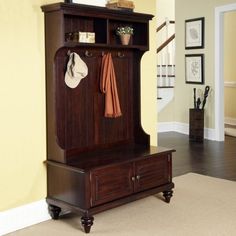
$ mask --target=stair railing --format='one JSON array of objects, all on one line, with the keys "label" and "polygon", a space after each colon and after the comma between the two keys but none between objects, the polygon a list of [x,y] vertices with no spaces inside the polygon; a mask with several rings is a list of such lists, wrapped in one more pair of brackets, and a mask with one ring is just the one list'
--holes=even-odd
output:
[{"label": "stair railing", "polygon": [[175,21],[169,21],[167,17],[166,20],[166,21],[159,26],[156,31],[158,33],[163,27],[167,26],[166,28],[167,34],[167,38],[165,42],[160,45],[157,49],[156,53],[158,53],[170,43],[175,37],[175,33],[173,34],[169,37],[168,36],[168,25],[171,24],[175,24]]},{"label": "stair railing", "polygon": [[[168,18],[166,18],[165,22],[160,25],[157,29],[156,32],[160,32],[165,26],[165,40],[157,49],[157,54],[159,54],[159,58],[158,62],[159,66],[158,74],[159,78],[158,85],[159,88],[164,87],[164,88],[173,87],[174,85],[174,81],[172,77],[174,76],[175,72],[174,64],[175,50],[175,44],[173,40],[175,39],[175,33],[170,36],[169,35],[169,25],[171,24],[175,24],[175,21],[171,21],[170,22]],[[171,41],[173,43],[170,45]]]}]

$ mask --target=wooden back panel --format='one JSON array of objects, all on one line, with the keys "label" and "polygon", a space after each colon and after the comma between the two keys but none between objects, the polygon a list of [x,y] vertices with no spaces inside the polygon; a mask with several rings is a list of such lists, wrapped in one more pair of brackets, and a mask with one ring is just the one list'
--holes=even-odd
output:
[{"label": "wooden back panel", "polygon": [[[103,53],[109,52],[101,49],[93,49],[77,48],[72,50],[80,55],[81,59],[88,65],[88,76],[81,80],[80,84],[74,89],[68,88],[64,81],[64,77],[66,70],[66,66],[68,61],[67,48],[62,48],[57,53],[55,59],[55,78],[56,90],[55,94],[56,108],[56,131],[57,141],[60,147],[67,150],[75,149],[79,152],[85,150],[116,145],[120,143],[128,143],[133,141],[133,110],[132,104],[133,92],[132,87],[133,79],[133,55],[131,50],[109,50],[112,54],[113,61],[116,75],[117,88],[122,112],[122,116],[117,118],[104,118],[104,107],[105,96],[99,89],[102,52]],[[84,55],[86,50],[89,52],[89,57]]]}]

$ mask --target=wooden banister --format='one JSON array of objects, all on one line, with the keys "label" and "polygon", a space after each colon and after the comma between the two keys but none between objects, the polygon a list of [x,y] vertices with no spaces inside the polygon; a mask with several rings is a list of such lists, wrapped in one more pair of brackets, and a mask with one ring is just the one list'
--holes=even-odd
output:
[{"label": "wooden banister", "polygon": [[166,40],[162,45],[157,48],[157,52],[155,53],[158,53],[165,47],[175,38],[175,34],[174,34]]},{"label": "wooden banister", "polygon": [[[159,32],[165,25],[166,27],[166,21],[160,25],[156,30],[156,32]],[[175,24],[175,21],[169,21],[170,24]]]}]

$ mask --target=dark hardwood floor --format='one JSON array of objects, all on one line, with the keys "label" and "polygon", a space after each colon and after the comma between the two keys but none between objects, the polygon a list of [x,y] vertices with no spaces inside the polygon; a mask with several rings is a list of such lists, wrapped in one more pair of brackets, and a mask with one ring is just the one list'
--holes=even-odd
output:
[{"label": "dark hardwood floor", "polygon": [[197,143],[189,142],[189,137],[186,135],[174,132],[168,132],[164,133],[158,133],[158,145],[166,147],[172,147],[176,149],[176,151],[173,155],[173,176],[178,176],[190,172],[231,180],[236,181],[236,138],[234,137],[226,136],[224,142],[221,142],[206,140],[202,143]]}]

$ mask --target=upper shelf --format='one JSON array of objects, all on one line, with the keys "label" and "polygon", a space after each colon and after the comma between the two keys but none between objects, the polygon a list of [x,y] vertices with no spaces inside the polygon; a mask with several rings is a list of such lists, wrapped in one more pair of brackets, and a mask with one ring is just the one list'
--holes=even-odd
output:
[{"label": "upper shelf", "polygon": [[100,18],[121,19],[127,20],[141,22],[148,21],[152,19],[153,15],[134,12],[119,10],[107,9],[109,8],[81,4],[71,3],[65,3],[59,2],[59,3],[44,5],[41,7],[43,12],[49,12],[60,11],[62,10],[65,14],[85,16],[89,16],[87,15],[93,16],[95,15]]},{"label": "upper shelf", "polygon": [[[149,37],[148,26],[149,20],[151,20],[153,16],[148,14],[137,13],[118,10],[113,10],[103,7],[99,7],[77,4],[58,3],[42,6],[42,9],[45,13],[45,20],[50,19],[52,23],[48,30],[53,32],[55,36],[54,39],[58,40],[59,46],[91,46],[102,47],[100,46],[108,47],[133,48],[137,48],[141,50],[148,50],[149,46]],[[116,29],[121,26],[129,26],[133,27],[134,33],[128,46],[122,46],[119,38],[116,34]],[[73,34],[79,32],[90,32],[95,33],[95,43],[84,44],[79,42],[74,39],[68,39],[68,34]]]},{"label": "upper shelf", "polygon": [[70,48],[79,47],[86,47],[103,48],[117,48],[124,49],[131,48],[129,49],[135,48],[133,49],[137,48],[142,51],[148,50],[146,46],[136,45],[120,45],[122,44],[116,45],[109,44],[95,43],[83,43],[69,42],[65,42],[64,46],[69,48],[72,47]]}]

